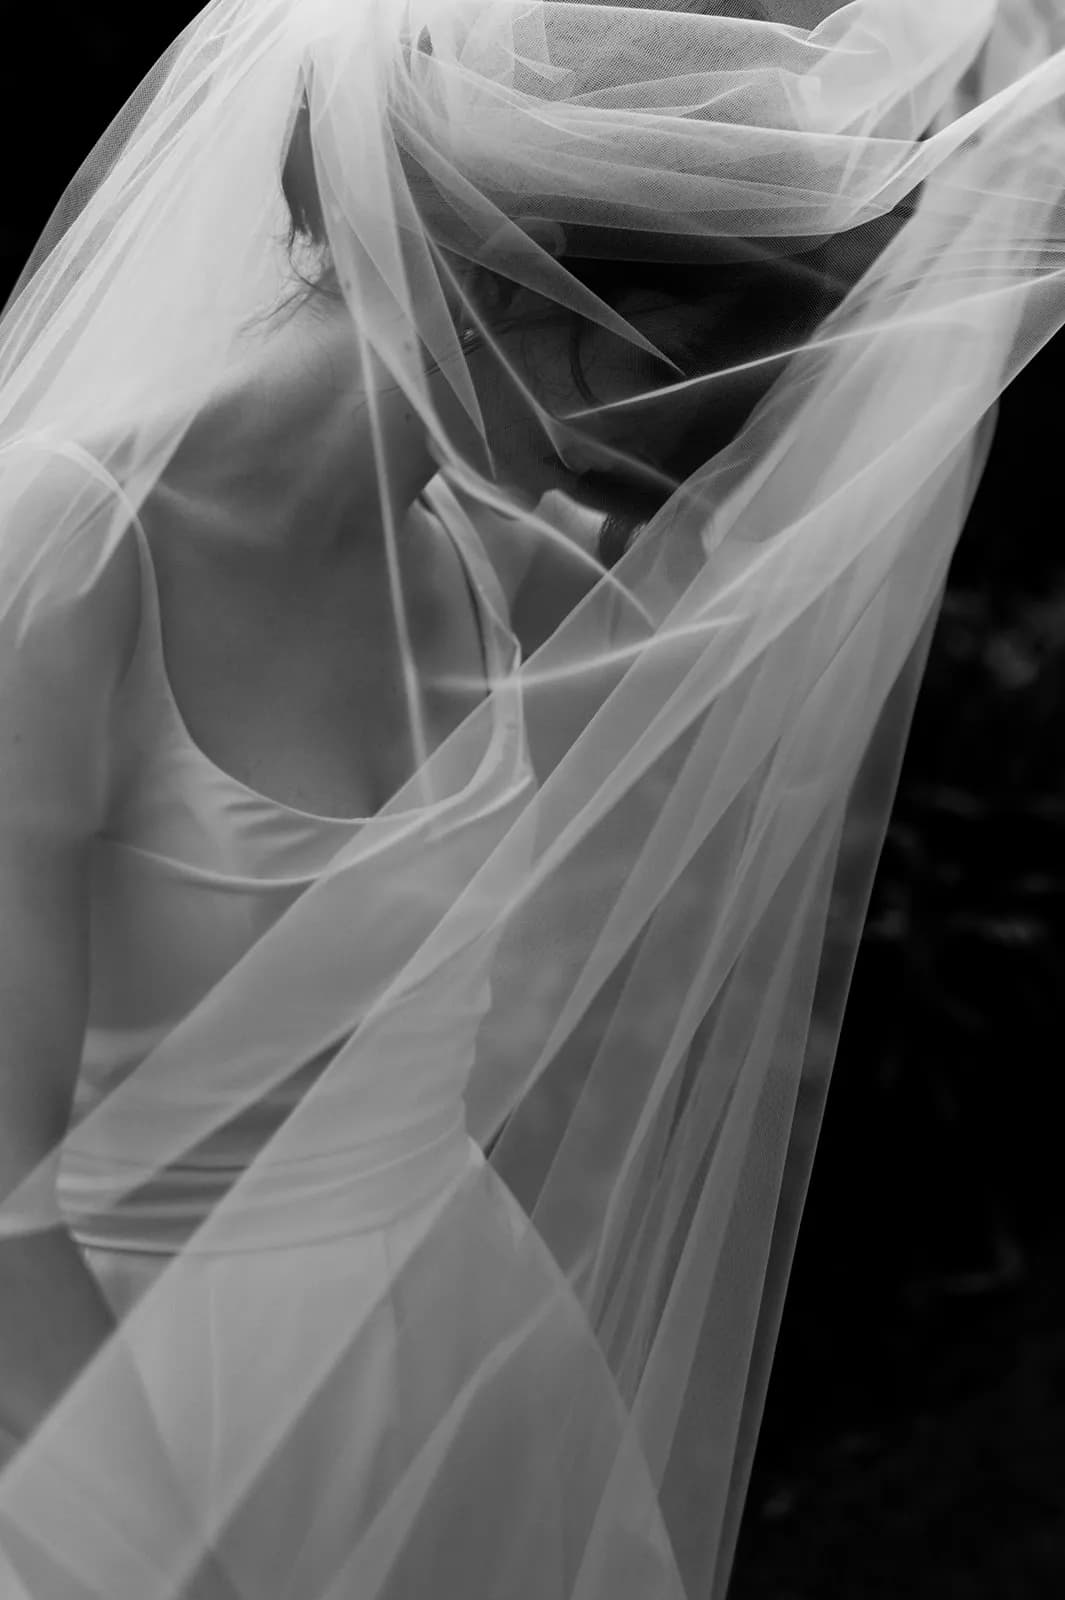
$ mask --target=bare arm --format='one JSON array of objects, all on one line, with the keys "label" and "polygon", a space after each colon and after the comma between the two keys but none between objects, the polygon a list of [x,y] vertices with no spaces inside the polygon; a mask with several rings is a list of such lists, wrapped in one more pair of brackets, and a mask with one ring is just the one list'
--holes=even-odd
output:
[{"label": "bare arm", "polygon": [[[92,570],[22,621],[17,644],[11,616],[0,621],[0,1204],[58,1143],[67,1125],[83,1041],[88,995],[88,873],[90,844],[102,821],[108,790],[109,723],[113,701],[133,643],[139,611],[137,552],[128,536]],[[106,1526],[111,1505],[137,1517],[137,1540],[146,1553],[163,1547],[192,1511],[182,1506],[179,1490],[132,1362],[122,1356],[114,1318],[74,1239],[59,1221],[39,1231],[0,1239],[0,1470],[18,1454],[83,1368],[113,1339],[116,1378],[108,1383],[106,1415],[93,1412],[86,1450]],[[17,1492],[0,1481],[0,1545],[34,1600],[96,1599],[98,1591],[25,1533]],[[41,528],[52,496],[57,517],[69,504],[74,468],[59,464],[48,485],[33,488],[32,521]],[[217,1575],[204,1569],[186,1594],[228,1600],[235,1592]]]},{"label": "bare arm", "polygon": [[508,611],[511,626],[520,643],[523,659],[528,660],[597,583],[603,571],[595,553],[595,541],[601,518],[562,495],[550,495],[537,511],[556,531],[554,535],[519,516],[505,517],[449,484],[447,492],[454,495],[476,529],[499,582]]}]

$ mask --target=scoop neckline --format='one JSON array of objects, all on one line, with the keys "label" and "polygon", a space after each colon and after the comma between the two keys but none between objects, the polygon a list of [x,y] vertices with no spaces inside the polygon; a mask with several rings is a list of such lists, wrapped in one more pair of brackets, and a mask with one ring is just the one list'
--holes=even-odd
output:
[{"label": "scoop neckline", "polygon": [[[486,749],[466,784],[454,793],[419,805],[390,811],[396,797],[411,784],[417,774],[411,774],[378,811],[363,816],[341,817],[312,812],[266,795],[219,766],[193,738],[174,693],[167,670],[163,643],[158,580],[150,545],[141,517],[122,487],[91,451],[72,438],[56,439],[41,431],[32,431],[4,441],[3,448],[20,441],[62,454],[71,453],[111,488],[128,512],[142,562],[147,562],[149,596],[155,647],[153,655],[169,711],[189,753],[217,779],[257,804],[308,824],[356,831],[376,822],[407,821],[420,815],[447,810],[463,802],[479,784],[500,743],[508,716],[502,697],[514,690],[504,677],[497,687],[491,682],[497,666],[505,668],[502,634],[509,640],[511,667],[520,648],[516,635],[499,620],[477,581],[473,562],[459,535],[444,527],[445,534],[453,538],[481,618],[488,677],[485,696],[469,717],[482,711],[485,699],[491,701],[492,728]],[[431,763],[465,724],[467,716],[428,757]],[[144,643],[145,619],[142,615],[134,654],[140,656]],[[418,502],[430,517],[442,523],[442,519],[419,497]]]},{"label": "scoop neckline", "polygon": [[[189,751],[213,776],[258,804],[307,823],[356,831],[376,822],[407,821],[424,813],[437,812],[464,801],[480,781],[500,742],[504,724],[500,689],[487,682],[485,695],[469,716],[482,712],[486,701],[490,701],[492,725],[488,745],[464,787],[437,800],[391,811],[394,800],[416,779],[416,772],[411,774],[377,812],[353,817],[342,817],[312,812],[264,794],[220,766],[207,754],[191,734],[169,679],[163,644],[158,580],[149,542],[140,517],[129,509],[143,558],[148,562],[155,662],[169,711]],[[470,587],[481,617],[488,671],[493,674],[499,652],[496,646],[497,620],[485,603],[468,565],[464,550],[458,553],[471,580]],[[465,724],[466,717],[427,758],[431,763]]]}]

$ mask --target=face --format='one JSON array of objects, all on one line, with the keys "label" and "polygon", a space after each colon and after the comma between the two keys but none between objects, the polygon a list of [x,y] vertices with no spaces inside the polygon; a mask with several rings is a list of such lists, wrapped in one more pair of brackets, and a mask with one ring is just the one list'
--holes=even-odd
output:
[{"label": "face", "polygon": [[[575,376],[571,351],[572,320],[566,312],[524,290],[513,301],[506,323],[495,335],[505,360],[558,428],[537,420],[534,410],[488,348],[475,351],[469,361],[500,483],[530,504],[555,489],[578,501],[594,505],[596,496],[586,480],[591,473],[609,474],[618,486],[648,482],[640,466],[659,462],[697,401],[695,393],[676,389],[668,406],[662,396],[684,380],[655,357],[596,324],[585,324],[579,349],[579,369],[595,402],[589,402]],[[619,312],[659,348],[668,353],[677,342],[677,307],[671,300],[644,292],[621,302]]]}]

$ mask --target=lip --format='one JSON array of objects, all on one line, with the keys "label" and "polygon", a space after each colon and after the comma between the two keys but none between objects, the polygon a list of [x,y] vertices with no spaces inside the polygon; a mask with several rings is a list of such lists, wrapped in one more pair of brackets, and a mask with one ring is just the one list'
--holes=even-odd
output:
[{"label": "lip", "polygon": [[602,466],[602,457],[593,451],[578,449],[568,449],[564,452],[559,452],[558,458],[566,469],[575,475],[579,475],[596,470],[597,466]]}]

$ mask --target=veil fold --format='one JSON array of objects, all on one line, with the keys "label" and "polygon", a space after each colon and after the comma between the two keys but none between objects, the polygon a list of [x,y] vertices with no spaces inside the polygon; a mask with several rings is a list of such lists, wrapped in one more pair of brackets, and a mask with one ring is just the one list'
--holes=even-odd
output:
[{"label": "veil fold", "polygon": [[[234,960],[118,1070],[83,1070],[63,1137],[0,1201],[0,1241],[61,1225],[114,1263],[115,1334],[0,1467],[0,1570],[16,1599],[177,1600],[204,1555],[218,1556],[238,1595],[269,1600],[408,1600],[428,1592],[510,1600],[697,1600],[726,1593],[791,1261],[858,942],[938,607],[1007,385],[1065,321],[1065,29],[1042,0],[817,0],[660,6],[548,0],[213,0],[179,35],[71,181],[0,319],[0,689],[58,718],[70,625],[177,462],[206,499],[232,468],[215,405],[276,334],[275,307],[324,258],[361,375],[392,604],[403,637],[401,451],[388,397],[400,394],[439,463],[424,503],[460,539],[497,649],[489,694],[434,751],[413,672],[407,698],[418,769],[378,813],[333,836],[322,863],[252,885],[239,863],[199,862],[114,826],[96,844],[100,879],[161,909],[140,936],[166,950],[166,915],[209,933],[222,913],[246,918]],[[499,545],[573,546],[563,501],[517,494],[469,352],[471,334],[532,451],[561,457],[613,408],[560,414],[532,380],[485,285],[502,301],[523,291],[661,361],[639,402],[698,443],[628,547],[524,658],[510,632]],[[691,377],[573,263],[681,265],[704,282],[721,352]],[[113,1425],[131,1355],[192,1515],[159,1505]],[[323,236],[294,238],[279,175],[299,128],[307,141]],[[0,829],[36,840],[63,820],[26,802],[14,762],[0,794]],[[295,421],[284,458],[310,492],[323,463]],[[759,390],[722,446],[713,416],[750,379]],[[765,311],[732,324],[725,292],[767,283]]]}]

